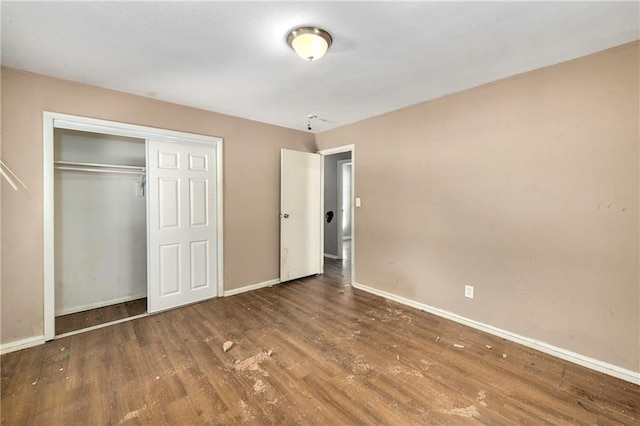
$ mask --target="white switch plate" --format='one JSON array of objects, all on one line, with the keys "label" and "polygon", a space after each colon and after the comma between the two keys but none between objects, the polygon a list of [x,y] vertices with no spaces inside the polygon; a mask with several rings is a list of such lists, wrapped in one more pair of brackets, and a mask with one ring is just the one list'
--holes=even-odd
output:
[{"label": "white switch plate", "polygon": [[356,197],[355,200],[355,206],[357,207],[361,207],[361,198]]},{"label": "white switch plate", "polygon": [[465,297],[473,299],[474,297],[474,287],[470,285],[465,285]]}]

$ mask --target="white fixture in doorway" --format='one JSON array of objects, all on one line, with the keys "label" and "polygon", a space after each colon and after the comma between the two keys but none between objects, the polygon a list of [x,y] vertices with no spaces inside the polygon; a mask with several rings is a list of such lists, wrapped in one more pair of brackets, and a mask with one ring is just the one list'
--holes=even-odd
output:
[{"label": "white fixture in doorway", "polygon": [[337,259],[344,259],[343,246],[344,240],[350,240],[352,235],[351,230],[352,191],[352,165],[351,158],[347,160],[341,160],[337,161],[337,199],[338,203],[337,212]]}]

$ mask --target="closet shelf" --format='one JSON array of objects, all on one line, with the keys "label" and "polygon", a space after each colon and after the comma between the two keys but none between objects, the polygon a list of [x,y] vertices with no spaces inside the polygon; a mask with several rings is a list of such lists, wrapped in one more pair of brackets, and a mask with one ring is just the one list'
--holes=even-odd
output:
[{"label": "closet shelf", "polygon": [[56,170],[89,172],[104,173],[137,174],[135,175],[146,175],[146,168],[139,166],[117,165],[110,164],[94,163],[73,162],[63,161],[54,161],[54,167]]}]

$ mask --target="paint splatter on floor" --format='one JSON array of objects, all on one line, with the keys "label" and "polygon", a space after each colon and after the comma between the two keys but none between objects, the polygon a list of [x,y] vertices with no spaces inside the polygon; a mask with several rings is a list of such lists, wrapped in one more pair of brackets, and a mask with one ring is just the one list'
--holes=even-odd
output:
[{"label": "paint splatter on floor", "polygon": [[254,384],[253,388],[255,393],[257,394],[259,393],[263,393],[266,391],[266,387],[263,381],[261,380],[257,380]]},{"label": "paint splatter on floor", "polygon": [[261,352],[236,364],[234,364],[232,368],[236,371],[241,372],[259,372],[266,376],[270,375],[261,367],[261,363],[270,357],[269,352]]},{"label": "paint splatter on floor", "polygon": [[478,393],[478,394],[477,398],[476,398],[480,405],[485,406],[487,406],[486,402],[483,401],[486,399],[486,391],[484,390],[480,390]]},{"label": "paint splatter on floor", "polygon": [[461,408],[452,409],[448,410],[444,409],[437,410],[440,412],[447,414],[454,415],[467,418],[479,418],[480,414],[477,409],[475,405],[472,405],[467,407]]}]

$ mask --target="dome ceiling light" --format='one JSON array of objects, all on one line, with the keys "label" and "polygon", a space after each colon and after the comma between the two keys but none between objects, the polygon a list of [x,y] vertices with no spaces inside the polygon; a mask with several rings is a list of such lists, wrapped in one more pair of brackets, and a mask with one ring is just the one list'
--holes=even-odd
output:
[{"label": "dome ceiling light", "polygon": [[324,55],[332,43],[332,36],[326,31],[316,27],[298,27],[291,31],[287,37],[287,42],[297,54],[305,60],[312,61],[319,59]]}]

